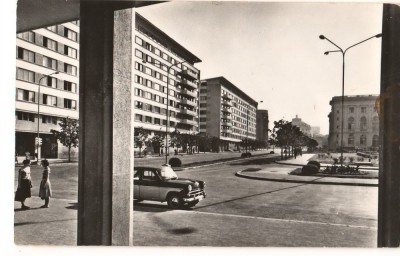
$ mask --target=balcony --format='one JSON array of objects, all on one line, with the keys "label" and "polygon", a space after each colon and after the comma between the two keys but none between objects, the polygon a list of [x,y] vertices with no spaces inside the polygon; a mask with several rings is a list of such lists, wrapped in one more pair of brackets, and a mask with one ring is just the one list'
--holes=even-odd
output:
[{"label": "balcony", "polygon": [[188,125],[196,126],[197,124],[197,122],[193,120],[187,119],[182,119],[181,118],[180,123]]},{"label": "balcony", "polygon": [[197,114],[195,111],[194,111],[187,109],[180,109],[180,112],[177,113],[182,114],[184,114],[192,116],[195,116],[196,118]]},{"label": "balcony", "polygon": [[225,120],[231,121],[232,119],[231,115],[229,115],[223,114],[222,117],[222,119],[227,119]]},{"label": "balcony", "polygon": [[180,93],[183,95],[189,96],[195,98],[197,97],[197,93],[186,89],[182,89],[181,91],[180,89]]},{"label": "balcony", "polygon": [[231,101],[232,99],[232,97],[225,93],[225,94],[222,95],[222,98],[226,100]]},{"label": "balcony", "polygon": [[223,121],[222,120],[221,125],[226,126],[232,127],[232,122],[228,121]]},{"label": "balcony", "polygon": [[232,107],[232,103],[228,101],[222,101],[222,105],[229,106],[227,107]]},{"label": "balcony", "polygon": [[185,78],[191,80],[196,80],[197,78],[197,74],[191,70],[189,69],[185,69],[187,70],[181,70],[183,71],[179,72],[180,75]]},{"label": "balcony", "polygon": [[189,100],[187,99],[180,99],[179,102],[179,104],[181,104],[193,107],[197,107],[197,103]]},{"label": "balcony", "polygon": [[232,112],[230,108],[222,108],[221,111],[225,113],[231,113]]},{"label": "balcony", "polygon": [[190,89],[194,90],[192,89],[197,89],[197,84],[194,83],[194,82],[187,80],[183,79],[177,83],[181,84],[180,85],[186,88]]},{"label": "balcony", "polygon": [[229,128],[223,128],[222,127],[221,132],[227,133],[231,133],[231,129]]}]

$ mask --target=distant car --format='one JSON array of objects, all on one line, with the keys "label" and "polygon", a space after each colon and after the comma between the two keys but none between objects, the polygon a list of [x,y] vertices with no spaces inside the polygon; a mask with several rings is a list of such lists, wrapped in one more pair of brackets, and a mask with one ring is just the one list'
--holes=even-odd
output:
[{"label": "distant car", "polygon": [[206,197],[205,186],[205,182],[203,181],[178,178],[177,174],[173,170],[169,165],[164,165],[160,168],[148,167],[134,167],[134,198],[139,201],[146,200],[164,202],[166,201],[171,208],[176,209],[184,207],[192,207],[202,200]]}]

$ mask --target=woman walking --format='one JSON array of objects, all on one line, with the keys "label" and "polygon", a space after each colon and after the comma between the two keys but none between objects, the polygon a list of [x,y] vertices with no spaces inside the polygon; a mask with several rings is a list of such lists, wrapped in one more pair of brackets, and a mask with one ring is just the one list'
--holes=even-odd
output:
[{"label": "woman walking", "polygon": [[30,198],[31,196],[31,190],[32,186],[31,181],[30,160],[27,159],[22,162],[24,166],[19,169],[18,178],[18,186],[17,191],[15,197],[15,201],[20,201],[21,203],[21,209],[28,209],[31,207],[26,206],[25,203],[26,198]]},{"label": "woman walking", "polygon": [[39,195],[39,197],[43,200],[45,200],[45,204],[40,208],[49,208],[49,200],[52,194],[51,185],[49,178],[50,171],[49,164],[48,160],[42,160],[41,163],[44,168],[42,176],[42,180],[40,184]]}]

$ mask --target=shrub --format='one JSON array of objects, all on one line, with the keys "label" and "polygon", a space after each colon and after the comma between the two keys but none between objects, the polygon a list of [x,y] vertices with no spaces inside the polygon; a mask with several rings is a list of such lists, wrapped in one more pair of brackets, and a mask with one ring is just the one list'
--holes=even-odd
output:
[{"label": "shrub", "polygon": [[241,157],[250,157],[252,154],[249,152],[245,153],[247,152],[245,152],[241,154]]},{"label": "shrub", "polygon": [[317,161],[312,161],[314,160],[310,161],[309,160],[308,164],[312,164],[317,166],[319,171],[320,167],[320,163]]},{"label": "shrub", "polygon": [[171,158],[169,161],[169,165],[172,167],[181,167],[182,163],[180,159],[178,158]]},{"label": "shrub", "polygon": [[319,169],[318,166],[317,166],[313,164],[308,164],[304,166],[303,165],[301,172],[304,175],[310,175],[317,174]]}]

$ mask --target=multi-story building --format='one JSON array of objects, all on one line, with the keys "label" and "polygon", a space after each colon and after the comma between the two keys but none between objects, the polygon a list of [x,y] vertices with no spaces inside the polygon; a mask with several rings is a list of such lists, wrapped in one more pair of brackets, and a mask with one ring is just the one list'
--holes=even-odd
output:
[{"label": "multi-story building", "polygon": [[318,126],[311,126],[311,136],[313,137],[321,135],[320,132],[320,127]]},{"label": "multi-story building", "polygon": [[256,115],[256,139],[263,142],[268,143],[268,129],[269,125],[268,110],[263,110],[259,109],[261,110],[257,110]]},{"label": "multi-story building", "polygon": [[[378,95],[358,95],[354,96],[344,96],[344,115],[343,138],[343,149],[377,149],[379,146],[379,118],[375,107],[375,103]],[[338,150],[341,146],[341,125],[342,97],[338,96],[331,99],[330,103],[331,107],[331,111],[329,115],[329,133],[328,144],[330,150]]]},{"label": "multi-story building", "polygon": [[[28,151],[32,157],[39,150],[39,158],[67,158],[67,148],[57,141],[50,132],[51,129],[59,130],[60,126],[57,124],[64,118],[78,119],[78,76],[79,62],[78,58],[79,44],[79,22],[77,21],[24,32],[17,34],[16,45],[16,110],[15,114],[16,124],[15,138],[16,142],[16,154],[23,157]],[[38,147],[35,142],[38,132],[43,144]],[[72,150],[72,157],[77,157],[77,151]]]},{"label": "multi-story building", "polygon": [[252,140],[256,140],[256,112],[258,103],[242,91],[236,86],[223,77],[208,78],[201,82],[200,89],[200,132],[206,134],[211,137],[216,137],[220,139],[220,144],[219,146],[221,151],[234,150],[239,150],[240,144],[244,139]]},{"label": "multi-story building", "polygon": [[291,121],[293,125],[299,127],[301,132],[302,132],[306,135],[310,136],[311,134],[311,126],[308,124],[302,121],[301,118],[298,118],[297,114],[296,117],[291,120],[293,121]]},{"label": "multi-story building", "polygon": [[[182,133],[198,133],[198,83],[200,75],[200,71],[194,67],[195,63],[201,62],[201,60],[138,13],[135,13],[135,31],[133,31],[135,40],[133,46],[134,56],[132,60],[134,78],[132,84],[134,88],[134,128],[142,127],[151,133],[150,137],[157,132],[165,132],[167,123],[167,103],[169,115],[168,133],[175,131]],[[147,150],[152,150],[151,146]]]}]

